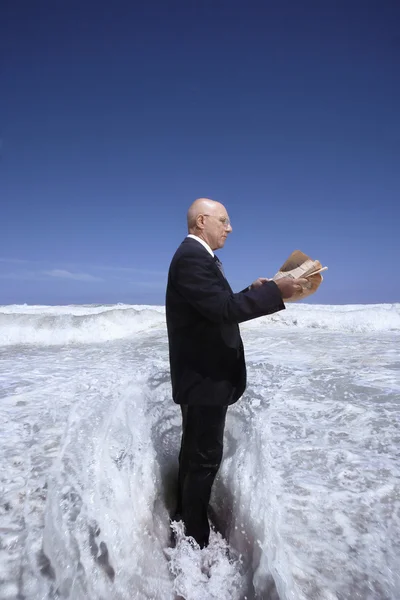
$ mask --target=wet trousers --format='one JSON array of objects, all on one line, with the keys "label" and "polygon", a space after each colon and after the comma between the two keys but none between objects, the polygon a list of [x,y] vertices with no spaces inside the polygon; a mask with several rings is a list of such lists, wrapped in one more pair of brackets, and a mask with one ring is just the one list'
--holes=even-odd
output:
[{"label": "wet trousers", "polygon": [[193,537],[202,548],[208,545],[210,529],[207,512],[213,483],[221,463],[223,451],[223,438],[227,406],[193,406],[181,405],[182,417],[182,437],[179,461],[177,515],[180,515],[185,525],[186,535]]}]

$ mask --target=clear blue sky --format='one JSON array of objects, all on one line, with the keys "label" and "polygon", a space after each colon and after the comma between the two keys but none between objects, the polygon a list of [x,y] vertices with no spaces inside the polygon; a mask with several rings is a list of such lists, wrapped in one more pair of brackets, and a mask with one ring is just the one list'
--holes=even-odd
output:
[{"label": "clear blue sky", "polygon": [[1,126],[0,187],[0,303],[164,303],[166,275],[171,256],[186,233],[185,217],[188,206],[197,196],[207,196],[225,203],[234,229],[220,256],[233,289],[239,290],[259,276],[272,276],[293,249],[299,248],[330,267],[323,284],[311,301],[324,304],[399,302],[400,214],[400,3],[396,0],[295,1],[193,0],[94,1],[82,0],[2,0],[0,7],[0,50],[2,58],[0,101]]}]

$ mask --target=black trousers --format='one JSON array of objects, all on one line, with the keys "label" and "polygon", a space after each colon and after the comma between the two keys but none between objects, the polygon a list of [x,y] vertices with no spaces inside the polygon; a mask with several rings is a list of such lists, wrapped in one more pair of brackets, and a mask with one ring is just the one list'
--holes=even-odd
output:
[{"label": "black trousers", "polygon": [[182,415],[182,437],[179,458],[178,495],[176,514],[181,516],[184,522],[186,535],[193,537],[202,548],[208,545],[210,530],[207,513],[213,482],[220,466],[223,452],[223,438],[227,406],[193,406],[181,405]]}]

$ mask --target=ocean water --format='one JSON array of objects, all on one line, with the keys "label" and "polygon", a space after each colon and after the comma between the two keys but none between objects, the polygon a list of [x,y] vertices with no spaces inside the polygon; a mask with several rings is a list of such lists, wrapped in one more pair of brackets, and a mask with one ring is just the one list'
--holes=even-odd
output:
[{"label": "ocean water", "polygon": [[215,526],[208,549],[195,549],[176,525],[177,547],[169,548],[170,530],[168,511],[172,508],[180,433],[180,410],[171,400],[164,308],[148,306],[0,306],[0,466],[0,599],[131,600],[135,599],[238,600],[252,599],[289,600],[399,600],[400,594],[400,304],[393,305],[343,306],[290,305],[286,311],[241,325],[248,366],[248,388],[243,398],[228,410],[223,464],[214,486],[211,517]]}]

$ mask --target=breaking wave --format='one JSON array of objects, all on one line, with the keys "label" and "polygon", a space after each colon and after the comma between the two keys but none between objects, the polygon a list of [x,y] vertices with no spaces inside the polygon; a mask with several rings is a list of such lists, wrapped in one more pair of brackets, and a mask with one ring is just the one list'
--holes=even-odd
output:
[{"label": "breaking wave", "polygon": [[0,346],[21,344],[38,345],[48,345],[83,344],[98,343],[126,338],[159,325],[165,321],[164,311],[156,308],[117,306],[113,307],[86,307],[85,311],[80,307],[52,307],[41,307],[41,312],[37,306],[35,311],[31,312],[24,307],[14,307],[13,312],[4,313],[0,308]]},{"label": "breaking wave", "polygon": [[[162,326],[165,322],[165,310],[162,306],[101,305],[61,306],[57,307],[14,305],[0,307],[0,346],[27,344],[32,345],[54,345],[99,343],[126,338],[152,328]],[[378,305],[350,305],[346,306],[316,305],[288,305],[287,310],[246,323],[244,327],[287,327],[335,331],[344,331],[349,333],[387,332],[400,331],[400,304],[380,304]]]},{"label": "breaking wave", "polygon": [[382,304],[378,305],[350,305],[344,306],[324,305],[289,305],[287,310],[260,319],[263,323],[275,326],[293,327],[309,329],[317,329],[327,331],[343,331],[347,333],[389,332],[400,331],[400,304]]}]

